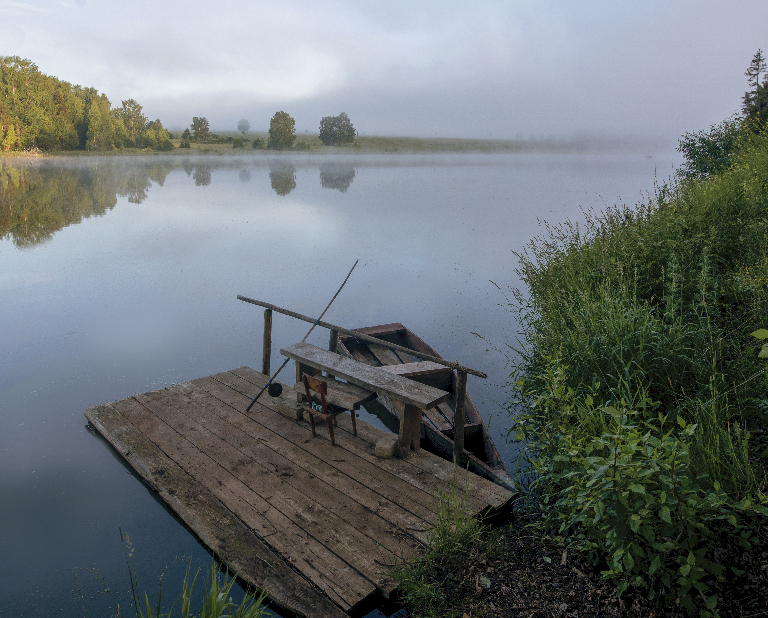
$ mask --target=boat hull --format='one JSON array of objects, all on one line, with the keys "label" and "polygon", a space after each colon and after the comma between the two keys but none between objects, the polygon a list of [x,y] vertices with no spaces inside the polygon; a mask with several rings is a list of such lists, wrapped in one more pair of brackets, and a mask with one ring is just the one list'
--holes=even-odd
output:
[{"label": "boat hull", "polygon": [[[457,374],[447,366],[444,370],[433,371],[426,375],[410,378],[449,391],[453,397],[444,404],[423,412],[421,431],[422,446],[448,460],[453,460],[453,414],[455,410],[454,394],[457,382]],[[510,486],[511,478],[471,397],[467,394],[465,400],[465,455],[470,471],[506,487]],[[417,357],[364,341],[349,335],[340,335],[338,342],[338,353],[373,366],[392,365],[416,362],[422,360]],[[400,323],[356,329],[358,332],[432,356],[442,358],[434,349]],[[378,397],[379,409],[390,416],[390,421],[399,422],[399,413],[395,405],[385,397]]]}]

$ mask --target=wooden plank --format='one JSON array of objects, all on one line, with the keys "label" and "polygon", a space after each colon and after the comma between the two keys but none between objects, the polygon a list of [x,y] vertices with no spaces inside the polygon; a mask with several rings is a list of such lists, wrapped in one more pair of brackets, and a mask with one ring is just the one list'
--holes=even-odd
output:
[{"label": "wooden plank", "polygon": [[250,529],[229,511],[219,499],[202,486],[143,435],[121,414],[111,405],[107,404],[88,409],[85,414],[92,425],[158,493],[163,500],[226,565],[232,571],[256,587],[268,590],[270,598],[278,605],[302,616],[327,615],[342,618],[346,615],[327,598],[318,592],[310,583],[289,567]]},{"label": "wooden plank", "polygon": [[417,361],[419,362],[403,363],[404,364],[389,365],[382,368],[386,370],[401,376],[408,377],[431,373],[438,371],[441,372],[450,372],[450,369],[431,361]]},{"label": "wooden plank", "polygon": [[378,392],[418,408],[429,408],[448,399],[449,393],[395,375],[378,368],[368,366],[348,358],[337,355],[307,343],[300,343],[281,349],[281,354],[299,362],[333,374],[361,387]]},{"label": "wooden plank", "polygon": [[[473,479],[483,483],[481,493],[488,501],[486,504],[490,504],[495,508],[504,504],[512,494],[506,489],[491,481],[466,470],[460,469],[461,473]],[[387,433],[366,423],[361,423],[358,418],[358,437],[373,444]],[[229,373],[237,373],[257,387],[266,378],[253,369],[245,366]],[[451,399],[432,409],[442,411],[441,415],[450,414],[448,421],[452,429],[453,411],[450,407]],[[428,460],[414,457],[409,463],[418,467],[423,467]],[[433,457],[441,465],[445,466],[449,470],[453,468],[452,462]],[[338,423],[341,430],[348,431],[351,435],[351,426],[348,421]],[[465,423],[474,423],[478,421],[469,417],[469,413],[465,405]],[[454,486],[462,491],[466,490],[466,483],[453,479],[458,483]],[[428,468],[430,474],[437,474],[431,461]],[[253,397],[253,390],[245,389],[244,394]],[[441,478],[448,482],[452,482],[450,477]],[[342,415],[337,419],[345,419]],[[266,402],[271,401],[267,397]]]},{"label": "wooden plank", "polygon": [[[324,378],[319,378],[326,382],[327,387],[326,398],[327,403],[338,406],[347,410],[358,410],[361,404],[377,397],[376,393],[372,391],[364,389],[358,386],[330,378],[332,377]],[[304,383],[296,383],[293,388],[301,394],[305,394]],[[320,397],[315,397],[318,401]]]},{"label": "wooden plank", "polygon": [[[466,478],[471,479],[476,485],[474,490],[487,502],[481,502],[476,510],[481,510],[488,505],[498,507],[504,504],[512,495],[508,490],[491,481],[466,470],[454,467],[453,463],[429,454],[429,458],[411,457],[406,463],[421,469],[430,475],[434,475],[449,483],[454,483],[455,488],[464,492],[467,488]],[[237,376],[238,380],[230,385],[249,400],[253,397],[254,389],[267,378],[251,368],[245,366],[238,369],[213,376],[217,378],[224,376]],[[376,441],[389,433],[358,420],[358,438],[369,443],[368,452],[372,453]],[[340,433],[345,431],[351,439],[351,424],[345,415],[338,416]],[[447,403],[443,403],[435,409],[445,408],[453,415]],[[446,474],[446,470],[455,472],[461,476],[456,477]],[[264,402],[274,406],[268,397]],[[433,489],[431,495],[435,495],[439,489]],[[308,425],[304,423],[308,435],[309,431]],[[357,444],[354,439],[350,444]],[[471,499],[469,505],[473,509]],[[441,486],[442,491],[446,488]]]},{"label": "wooden plank", "polygon": [[[391,487],[381,484],[381,470],[377,476],[366,476],[364,472],[369,464],[365,461],[360,461],[355,455],[342,452],[337,448],[328,448],[327,441],[313,440],[307,441],[308,430],[291,422],[271,422],[259,423],[260,416],[255,417],[255,422],[230,406],[217,405],[212,411],[232,426],[273,451],[278,456],[283,457],[307,472],[318,477],[338,491],[353,499],[370,511],[421,542],[425,542],[426,520],[434,518],[435,512],[404,496],[396,493],[395,498],[407,505],[408,509],[388,498],[387,491]],[[206,383],[197,381],[183,385],[190,390],[190,396],[208,405],[209,401],[223,403],[205,390]],[[271,461],[271,455],[262,452],[265,461]],[[263,431],[269,429],[270,439],[265,439]],[[332,451],[329,458],[326,454],[328,450]]]},{"label": "wooden plank", "polygon": [[[412,466],[399,467],[404,469],[392,471],[386,465],[392,460],[383,460],[375,457],[375,441],[386,433],[358,420],[358,438],[352,437],[350,421],[343,415],[338,416],[337,446],[333,447],[328,439],[320,437],[313,439],[307,421],[295,421],[275,415],[262,419],[257,413],[252,419],[269,428],[282,437],[335,468],[339,472],[367,486],[385,499],[391,501],[420,518],[432,521],[439,511],[439,502],[434,491],[418,481],[417,477],[424,476],[425,472]],[[243,407],[242,402],[250,396],[236,389],[248,391],[252,388],[233,384],[237,377],[227,373],[223,373],[191,382],[239,411]]]},{"label": "wooden plank", "polygon": [[[477,513],[489,505],[498,506],[511,496],[510,492],[470,472],[456,467],[451,463],[423,450],[413,454],[406,460],[381,459],[374,456],[375,442],[387,433],[358,420],[358,438],[368,442],[368,447],[363,451],[359,451],[358,440],[351,435],[351,424],[344,414],[338,418],[337,445],[345,448],[359,457],[354,466],[345,467],[345,473],[362,475],[362,483],[377,483],[377,491],[387,492],[388,497],[407,509],[411,499],[428,506],[434,515],[438,512],[439,506],[438,492],[448,490],[443,481],[453,485],[456,490],[464,493],[469,486],[468,507]],[[242,401],[250,401],[256,385],[225,372],[211,377],[237,390],[237,396],[233,398],[232,391],[218,391],[217,398],[223,397],[236,409],[244,408]],[[304,436],[311,436],[307,423],[285,419],[285,423],[303,428]],[[422,491],[415,493],[398,482],[403,481]],[[319,441],[315,439],[307,442],[307,448],[314,448]],[[388,472],[397,478],[382,477],[382,471]],[[364,464],[364,460],[374,465],[361,468]],[[328,449],[332,448],[329,441],[323,440]],[[405,495],[399,495],[398,491],[403,491]]]},{"label": "wooden plank", "polygon": [[[298,486],[290,480],[298,471],[293,463],[284,458],[278,466],[272,467],[263,465],[260,457],[268,448],[257,444],[242,434],[233,436],[234,428],[177,388],[168,388],[134,397],[170,427],[183,433],[185,438],[265,501],[283,514],[293,525],[314,538],[387,595],[395,586],[382,565],[395,563],[397,547],[392,546],[383,529],[387,523],[364,510],[361,506],[313,476],[305,474],[304,483]],[[401,549],[405,556],[413,557],[419,553],[420,545],[401,537]],[[283,532],[292,537],[296,532],[290,527]],[[373,533],[368,536],[359,529],[364,527]]]},{"label": "wooden plank", "polygon": [[382,366],[389,366],[402,364],[402,360],[394,351],[380,345],[368,343],[367,347],[376,358],[381,362]]},{"label": "wooden plank", "polygon": [[247,496],[247,500],[234,504],[226,504],[238,518],[247,520],[261,518],[274,525],[276,532],[265,537],[266,542],[282,555],[287,557],[296,568],[346,611],[370,594],[374,588],[373,584],[355,572],[343,561],[313,537],[298,528],[276,508],[247,488],[236,478],[151,412],[135,399],[131,398],[113,404],[138,429],[162,449],[201,485],[210,491],[223,486]]},{"label": "wooden plank", "polygon": [[[205,408],[205,415],[198,420],[214,433],[228,431],[223,439],[231,442],[236,436],[239,443],[235,446],[270,468],[290,466],[301,468],[282,480],[295,485],[302,490],[312,491],[321,494],[317,499],[321,502],[331,501],[331,509],[336,509],[338,501],[352,511],[342,513],[341,517],[345,518],[355,513],[363,520],[377,523],[381,530],[370,529],[366,534],[395,553],[399,553],[402,548],[400,539],[396,545],[382,539],[382,534],[400,537],[405,533],[414,538],[406,542],[407,548],[419,549],[426,539],[423,518],[408,511],[389,501],[382,501],[382,497],[364,484],[343,474],[332,464],[340,462],[338,449],[332,448],[335,457],[328,462],[305,450],[306,441],[302,440],[297,444],[275,432],[270,422],[261,426],[196,385],[186,383],[179,386],[187,396]],[[351,498],[357,505],[347,503],[347,498]],[[358,510],[358,505],[362,505],[364,513]],[[363,524],[360,529],[365,529],[368,524]],[[339,496],[334,492],[340,492],[344,496]]]}]

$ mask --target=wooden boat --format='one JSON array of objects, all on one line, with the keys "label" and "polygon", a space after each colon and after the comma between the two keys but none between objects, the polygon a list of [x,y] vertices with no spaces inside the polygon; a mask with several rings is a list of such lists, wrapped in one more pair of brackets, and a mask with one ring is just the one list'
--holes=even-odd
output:
[{"label": "wooden boat", "polygon": [[[465,450],[471,471],[506,487],[510,486],[511,478],[471,397],[467,394],[465,400]],[[449,460],[453,460],[453,420],[455,408],[455,398],[451,397],[447,402],[423,412],[421,431],[421,443],[423,447]],[[421,358],[361,340],[353,336],[339,334],[338,353],[377,367],[420,362]],[[434,349],[400,323],[355,329],[358,332],[432,356],[442,358]],[[451,393],[455,392],[457,376],[453,369],[432,363],[421,363],[430,367],[408,377]],[[380,397],[375,401],[381,404],[380,409],[391,417],[388,424],[386,418],[381,420],[391,426],[400,419],[397,409],[386,397]]]}]

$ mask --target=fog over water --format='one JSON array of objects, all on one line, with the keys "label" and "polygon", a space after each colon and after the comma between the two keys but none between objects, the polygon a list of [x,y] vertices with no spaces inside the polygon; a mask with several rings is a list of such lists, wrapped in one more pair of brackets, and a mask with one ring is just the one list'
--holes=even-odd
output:
[{"label": "fog over water", "polygon": [[[0,345],[0,530],[0,611],[3,615],[82,616],[84,602],[91,615],[113,615],[116,602],[126,608],[127,574],[117,526],[130,533],[143,589],[156,590],[157,577],[167,568],[167,599],[174,599],[189,557],[195,566],[206,566],[209,556],[102,440],[88,431],[83,413],[88,407],[244,365],[260,368],[262,311],[235,299],[239,293],[315,316],[325,306],[357,258],[361,262],[324,319],[350,328],[401,321],[447,358],[488,373],[487,381],[469,376],[468,388],[509,467],[514,468],[515,444],[506,444],[505,383],[510,369],[505,356],[518,331],[502,291],[517,285],[514,256],[540,229],[539,218],[555,223],[581,216],[581,209],[635,203],[671,174],[675,153],[664,151],[654,155],[591,154],[425,155],[338,157],[290,156],[85,158],[23,162],[4,161],[0,166],[0,314],[4,318]],[[278,366],[280,347],[302,340],[306,323],[274,315],[272,366]],[[318,328],[309,341],[325,347],[328,333]],[[87,566],[107,581],[102,586]]]}]

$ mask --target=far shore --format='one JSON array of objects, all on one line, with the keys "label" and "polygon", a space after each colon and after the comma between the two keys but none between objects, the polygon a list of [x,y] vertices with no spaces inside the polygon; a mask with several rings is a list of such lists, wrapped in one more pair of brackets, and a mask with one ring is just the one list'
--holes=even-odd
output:
[{"label": "far shore", "polygon": [[[301,154],[340,155],[371,154],[508,153],[523,152],[562,153],[645,152],[655,150],[658,146],[633,143],[627,140],[570,139],[508,140],[463,138],[376,136],[357,136],[353,144],[342,146],[323,146],[317,134],[298,133],[294,147],[288,150],[270,150],[252,147],[253,139],[260,139],[266,144],[269,135],[263,132],[250,132],[246,135],[231,131],[211,132],[218,137],[202,142],[190,142],[190,148],[180,148],[180,131],[170,131],[176,138],[171,140],[174,146],[174,151],[161,151],[146,149],[117,149],[109,151],[89,151],[81,150],[59,151],[22,151],[0,154],[4,158],[64,156],[131,156],[162,155],[183,156],[204,154],[209,155]],[[243,140],[243,147],[232,147],[235,139]]]}]

